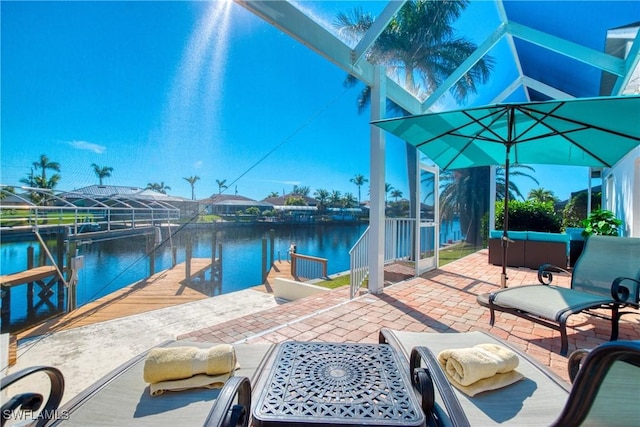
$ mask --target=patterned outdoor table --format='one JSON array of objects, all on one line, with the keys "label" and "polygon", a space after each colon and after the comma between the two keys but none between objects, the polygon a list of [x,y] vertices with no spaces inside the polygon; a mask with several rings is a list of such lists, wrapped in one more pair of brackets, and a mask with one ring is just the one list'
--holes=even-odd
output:
[{"label": "patterned outdoor table", "polygon": [[406,366],[402,364],[400,357],[392,347],[386,344],[361,344],[305,342],[283,342],[280,346],[261,389],[256,390],[259,394],[253,413],[254,423],[258,426],[291,425],[311,424],[315,426],[330,425],[425,426],[425,418],[411,385]]}]

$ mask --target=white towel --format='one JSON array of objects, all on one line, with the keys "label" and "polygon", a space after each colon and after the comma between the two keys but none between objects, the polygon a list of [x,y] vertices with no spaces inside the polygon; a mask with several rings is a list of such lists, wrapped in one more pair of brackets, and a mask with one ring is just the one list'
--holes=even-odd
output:
[{"label": "white towel", "polygon": [[222,388],[224,384],[232,375],[232,373],[220,374],[222,375],[212,376],[203,374],[199,374],[186,379],[162,381],[149,384],[151,396],[157,396],[169,391],[174,391],[174,392],[197,388],[207,388],[209,389]]},{"label": "white towel", "polygon": [[504,387],[523,379],[523,375],[516,371],[519,361],[516,353],[502,346],[491,344],[480,344],[471,348],[451,349],[440,352],[438,356],[438,360],[451,384],[469,396],[473,396],[479,393]]},{"label": "white towel", "polygon": [[179,391],[196,388],[221,388],[229,377],[233,375],[233,371],[240,367],[237,360],[233,346],[226,344],[222,344],[206,349],[194,347],[181,347],[155,348],[150,351],[145,360],[143,371],[143,379],[150,384],[150,392],[152,396],[160,395],[167,391]]},{"label": "white towel", "polygon": [[151,350],[145,360],[143,376],[145,381],[149,383],[156,383],[161,381],[185,379],[198,374],[216,375],[228,373],[238,368],[234,347],[228,344],[220,344],[207,349],[203,349],[195,347],[159,347]]}]

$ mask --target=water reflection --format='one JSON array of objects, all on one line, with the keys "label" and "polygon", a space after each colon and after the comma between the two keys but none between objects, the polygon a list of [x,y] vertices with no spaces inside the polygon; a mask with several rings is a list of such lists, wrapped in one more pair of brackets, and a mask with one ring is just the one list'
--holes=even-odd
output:
[{"label": "water reflection", "polygon": [[[193,258],[211,258],[213,252],[214,232],[216,245],[222,244],[222,283],[213,283],[209,274],[197,279],[192,285],[201,287],[208,295],[216,295],[244,289],[261,284],[262,277],[262,238],[270,239],[270,230],[274,229],[274,259],[286,260],[288,247],[294,241],[299,253],[328,259],[328,274],[349,270],[349,250],[365,230],[367,224],[327,224],[286,226],[260,225],[219,227],[215,233],[212,226],[187,227],[170,236],[165,232],[162,244],[152,252],[156,272],[172,267],[174,251],[177,263],[185,262],[187,242],[191,241]],[[128,238],[78,245],[78,254],[84,256],[84,268],[78,272],[77,302],[80,306],[150,276],[150,257],[147,253],[147,237],[128,237]],[[35,242],[3,243],[1,249],[2,275],[25,270],[27,265],[26,255],[29,244],[34,247],[36,260],[40,253],[39,245]],[[26,301],[26,285],[16,287],[12,290],[11,307],[12,324],[27,317]],[[50,314],[45,307],[40,307],[36,315],[43,316]]]}]

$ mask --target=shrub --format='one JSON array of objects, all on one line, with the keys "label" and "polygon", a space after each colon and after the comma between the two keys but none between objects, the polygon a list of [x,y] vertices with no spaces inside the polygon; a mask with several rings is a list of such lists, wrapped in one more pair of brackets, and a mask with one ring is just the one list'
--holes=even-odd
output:
[{"label": "shrub", "polygon": [[622,225],[622,221],[616,218],[612,212],[607,210],[593,210],[586,219],[582,221],[582,225],[584,228],[582,235],[586,237],[594,234],[599,235],[603,235],[618,236],[618,227]]},{"label": "shrub", "polygon": [[[570,200],[564,208],[562,213],[563,217],[563,223],[564,227],[582,227],[581,223],[587,216],[587,202],[588,194],[586,190],[578,193],[573,197]],[[601,192],[593,192],[591,199],[591,204],[592,210],[600,209],[601,203]]]},{"label": "shrub", "polygon": [[[510,200],[508,205],[509,209],[508,225],[508,229],[514,231],[533,231],[559,233],[562,230],[561,221],[554,211],[552,202],[542,202],[531,200],[524,201]],[[496,229],[503,229],[504,202],[496,203]]]},{"label": "shrub", "polygon": [[259,215],[260,213],[260,211],[258,207],[252,206],[245,209],[245,214],[250,215]]}]

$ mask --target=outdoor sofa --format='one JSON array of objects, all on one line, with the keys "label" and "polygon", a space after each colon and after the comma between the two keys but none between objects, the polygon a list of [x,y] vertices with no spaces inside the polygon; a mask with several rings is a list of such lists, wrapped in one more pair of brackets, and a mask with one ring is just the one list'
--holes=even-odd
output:
[{"label": "outdoor sofa", "polygon": [[[519,286],[500,290],[477,296],[478,304],[490,308],[490,324],[494,325],[496,311],[503,311],[535,322],[559,331],[561,335],[561,354],[566,355],[568,351],[567,320],[573,314],[584,312],[611,320],[611,340],[617,339],[619,318],[627,312],[620,312],[621,308],[630,307],[637,310],[639,306],[640,290],[640,238],[594,235],[587,239],[584,250],[571,273],[561,267],[548,264],[543,265],[539,268],[538,277],[540,284]],[[551,285],[554,273],[562,273],[571,274],[570,288]],[[610,317],[605,315],[595,309],[604,309],[610,311]]]},{"label": "outdoor sofa", "polygon": [[[508,231],[509,244],[507,254],[507,261],[506,265],[512,267],[524,267],[532,269],[537,269],[544,264],[551,264],[566,268],[568,263],[568,257],[570,253],[570,235],[563,233],[553,233],[529,231]],[[502,237],[503,231],[493,230],[490,233],[488,245],[489,253],[489,263],[495,265],[502,265]]]}]

